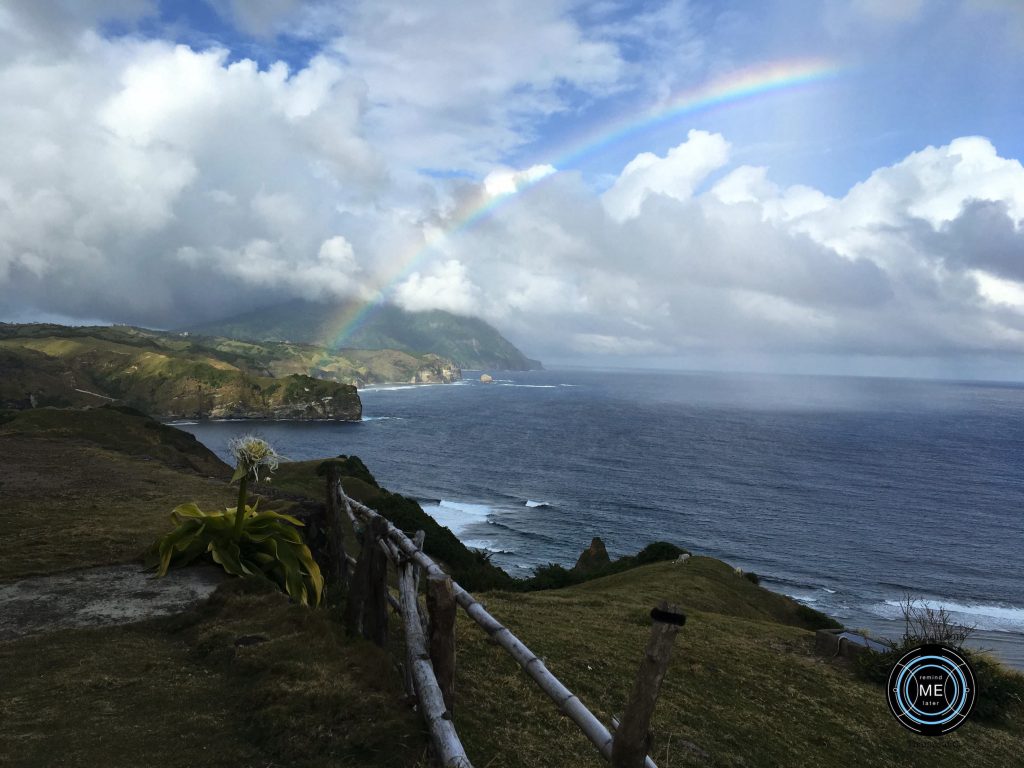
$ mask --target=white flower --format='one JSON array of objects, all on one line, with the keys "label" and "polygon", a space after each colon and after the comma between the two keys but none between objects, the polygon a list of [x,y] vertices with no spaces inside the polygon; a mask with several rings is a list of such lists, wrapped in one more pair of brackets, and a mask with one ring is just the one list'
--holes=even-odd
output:
[{"label": "white flower", "polygon": [[278,468],[281,457],[269,443],[261,438],[251,435],[240,436],[229,441],[229,449],[236,461],[236,479],[245,474],[251,474],[255,482],[260,481],[261,468],[265,468],[265,475],[267,476]]}]

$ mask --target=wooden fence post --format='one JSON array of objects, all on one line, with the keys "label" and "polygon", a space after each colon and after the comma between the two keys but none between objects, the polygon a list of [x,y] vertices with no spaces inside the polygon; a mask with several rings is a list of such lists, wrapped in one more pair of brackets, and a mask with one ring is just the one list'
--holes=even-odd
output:
[{"label": "wooden fence post", "polygon": [[426,599],[428,618],[428,648],[435,675],[442,693],[445,705],[450,714],[454,710],[456,649],[455,627],[457,608],[451,577],[429,574],[426,583],[427,588]]},{"label": "wooden fence post", "polygon": [[613,738],[611,768],[643,768],[649,751],[651,738],[649,727],[661,685],[667,670],[674,638],[685,621],[685,617],[677,606],[662,601],[651,613],[653,621],[651,632],[626,709]]},{"label": "wooden fence post", "polygon": [[363,539],[361,552],[352,577],[344,615],[344,625],[351,636],[359,635],[382,647],[387,646],[388,630],[387,607],[388,603],[387,578],[387,557],[380,543],[389,531],[387,521],[382,518],[372,518],[369,523]]},{"label": "wooden fence post", "polygon": [[335,599],[340,597],[348,580],[349,574],[348,556],[345,548],[344,541],[341,506],[339,502],[338,486],[340,482],[340,472],[337,460],[326,460],[317,467],[317,473],[325,477],[327,518],[325,527],[328,544],[328,552],[331,562],[329,575],[333,585]]},{"label": "wooden fence post", "polygon": [[[425,532],[422,530],[417,530],[413,538],[413,541],[418,550],[422,550],[425,542]],[[414,573],[414,585],[418,593],[419,590],[419,586],[421,571],[422,570],[417,563]]]}]

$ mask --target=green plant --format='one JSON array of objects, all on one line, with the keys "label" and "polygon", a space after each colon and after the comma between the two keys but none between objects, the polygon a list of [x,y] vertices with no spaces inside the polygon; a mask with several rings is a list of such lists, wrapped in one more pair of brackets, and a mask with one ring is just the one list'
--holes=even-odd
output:
[{"label": "green plant", "polygon": [[158,577],[164,576],[172,564],[185,564],[206,553],[232,575],[264,578],[275,583],[294,599],[305,605],[321,603],[323,579],[320,569],[296,528],[304,524],[294,517],[273,511],[257,511],[257,504],[247,505],[247,486],[250,476],[257,481],[277,468],[280,457],[266,441],[252,436],[234,439],[230,446],[238,464],[232,480],[240,482],[237,507],[206,513],[195,503],[183,504],[174,509],[170,517],[177,527],[157,542]]},{"label": "green plant", "polygon": [[[982,651],[960,648],[959,652],[966,658],[975,675],[976,697],[972,718],[989,723],[1005,723],[1013,713],[1019,713],[1024,702],[1024,675],[1005,666],[989,654]],[[920,646],[921,642],[915,637],[908,637],[889,653],[864,653],[854,657],[854,671],[860,678],[880,685],[886,685],[894,665],[905,653]]]}]

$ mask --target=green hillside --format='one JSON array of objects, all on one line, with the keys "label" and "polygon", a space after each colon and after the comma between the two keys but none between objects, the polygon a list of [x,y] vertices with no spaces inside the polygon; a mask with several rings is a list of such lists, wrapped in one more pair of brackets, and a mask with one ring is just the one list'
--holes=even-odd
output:
[{"label": "green hillside", "polygon": [[315,418],[360,419],[361,409],[355,387],[376,383],[445,383],[461,379],[461,370],[450,360],[433,354],[419,355],[392,349],[331,351],[311,345],[276,342],[259,343],[148,330],[126,326],[69,327],[47,324],[0,324],[0,408],[27,408],[39,406],[83,406],[110,403],[126,404],[161,418]]},{"label": "green hillside", "polygon": [[0,407],[20,409],[44,406],[80,406],[113,403],[128,405],[158,418],[247,418],[359,420],[362,407],[354,386],[297,373],[269,370],[258,357],[159,332],[127,327],[89,327],[71,328],[55,325],[5,325],[0,325]]},{"label": "green hillside", "polygon": [[[449,358],[461,367],[470,369],[533,370],[541,367],[539,362],[528,358],[489,324],[478,318],[462,316],[439,310],[411,312],[390,304],[376,305],[368,308],[363,305],[333,305],[301,300],[296,300],[281,305],[190,328],[193,332],[232,338],[260,341],[287,341],[314,344],[336,350],[340,347],[372,350],[394,349],[421,354],[430,353]],[[340,334],[347,320],[359,316],[352,329]]]},{"label": "green hillside", "polygon": [[[430,766],[423,723],[402,690],[402,626],[393,616],[388,649],[344,636],[333,608],[305,609],[255,581],[231,580],[188,614],[125,625],[48,631],[0,642],[0,764],[29,768],[109,766],[291,766],[306,768]],[[858,678],[847,662],[814,654],[815,617],[790,599],[763,589],[717,559],[695,555],[688,561],[644,565],[562,589],[476,591],[488,610],[523,640],[605,724],[622,712],[650,630],[649,610],[662,599],[682,606],[688,621],[679,632],[652,722],[652,755],[660,766],[762,766],[1003,767],[1019,764],[1024,741],[1021,704],[1011,704],[1002,723],[973,717],[953,734],[924,738],[901,728],[888,711],[883,688]],[[18,414],[0,426],[0,455],[5,456],[0,522],[7,534],[0,585],[35,574],[128,560],[169,527],[168,510],[187,498],[212,506],[232,503],[227,468],[189,438],[122,409],[57,412],[40,410]],[[582,768],[604,764],[591,745],[499,646],[460,611],[454,723],[475,765],[493,768]],[[393,497],[395,521],[409,513],[355,457],[345,460],[346,489],[381,508]],[[283,466],[278,478],[291,493],[322,497],[313,461]],[[415,515],[399,525],[421,527],[427,522]]]}]

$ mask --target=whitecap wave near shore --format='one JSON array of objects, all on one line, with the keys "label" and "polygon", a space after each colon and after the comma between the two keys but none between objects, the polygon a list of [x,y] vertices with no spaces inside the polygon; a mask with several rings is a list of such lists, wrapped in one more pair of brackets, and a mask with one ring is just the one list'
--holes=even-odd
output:
[{"label": "whitecap wave near shore", "polygon": [[488,517],[493,511],[490,505],[442,500],[438,502],[421,501],[421,505],[425,512],[430,515],[441,525],[449,528],[455,536],[460,536],[468,528],[473,525],[488,522]]},{"label": "whitecap wave near shore", "polygon": [[[953,621],[981,630],[995,632],[1024,632],[1024,608],[996,604],[974,603],[964,603],[935,599],[916,600],[916,605],[936,611],[943,607]],[[901,600],[888,599],[871,607],[872,612],[883,618],[902,620]]]}]

